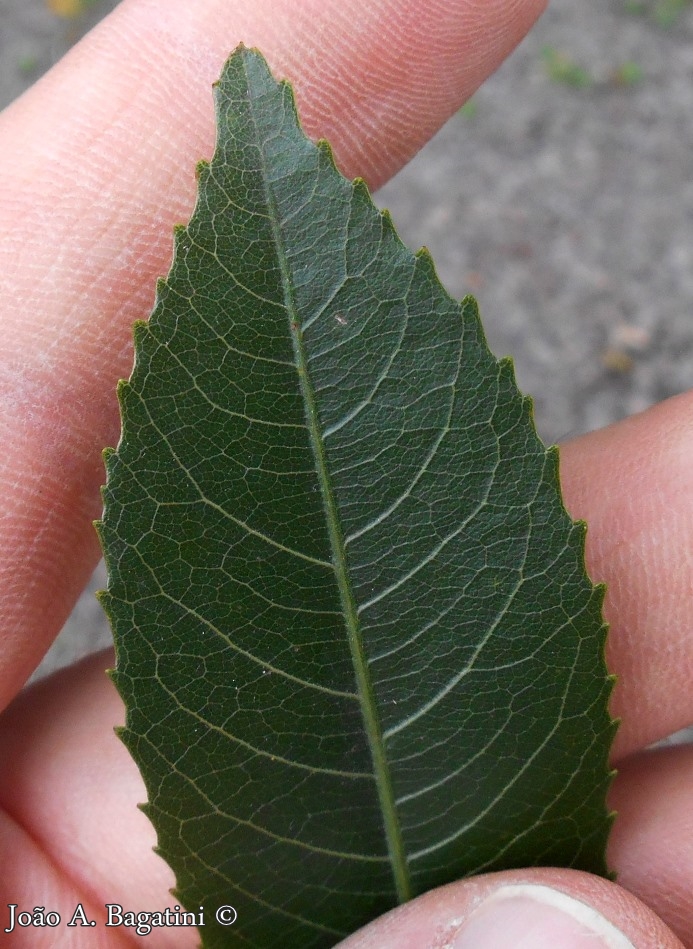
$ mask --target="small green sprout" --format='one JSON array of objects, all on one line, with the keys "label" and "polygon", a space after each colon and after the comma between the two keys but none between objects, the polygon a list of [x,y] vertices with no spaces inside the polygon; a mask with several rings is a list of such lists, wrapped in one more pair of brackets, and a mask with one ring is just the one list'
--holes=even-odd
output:
[{"label": "small green sprout", "polygon": [[586,88],[592,86],[594,82],[593,78],[587,70],[576,62],[570,55],[551,46],[545,46],[542,51],[542,55],[548,76],[551,81],[577,88]]}]

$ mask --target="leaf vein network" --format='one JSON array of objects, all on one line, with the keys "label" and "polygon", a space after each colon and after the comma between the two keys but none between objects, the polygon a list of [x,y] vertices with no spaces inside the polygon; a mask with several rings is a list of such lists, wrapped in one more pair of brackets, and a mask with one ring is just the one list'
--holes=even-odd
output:
[{"label": "leaf vein network", "polygon": [[245,522],[235,517],[219,504],[206,497],[200,486],[186,467],[178,457],[166,435],[161,430],[152,417],[148,405],[140,393],[136,393],[148,417],[153,428],[167,446],[172,457],[184,475],[199,494],[200,500],[228,520],[250,535],[290,555],[313,564],[332,571],[333,567],[331,562],[319,559],[295,549],[291,548],[253,528]]}]

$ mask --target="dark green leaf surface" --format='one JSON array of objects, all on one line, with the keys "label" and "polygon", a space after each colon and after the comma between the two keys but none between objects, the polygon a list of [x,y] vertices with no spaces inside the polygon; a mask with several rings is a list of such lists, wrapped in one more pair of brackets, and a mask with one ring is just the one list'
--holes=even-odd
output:
[{"label": "dark green leaf surface", "polygon": [[[144,774],[160,850],[176,871],[180,902],[206,911],[205,946],[326,947],[395,903],[464,874],[539,863],[605,872],[607,755],[614,728],[605,708],[610,688],[603,658],[602,590],[591,585],[583,568],[584,525],[571,523],[559,497],[556,451],[545,449],[534,432],[530,402],[517,392],[510,360],[497,361],[487,349],[473,299],[457,304],[442,290],[426,252],[413,256],[398,240],[388,216],[375,210],[363,182],[348,183],[335,169],[328,145],[308,142],[297,123],[291,88],[274,82],[260,54],[240,48],[229,61],[216,91],[219,130],[215,158],[199,167],[199,199],[190,225],[176,230],[174,262],[149,323],[136,327],[136,361],[131,379],[119,387],[124,431],[118,450],[108,454],[102,535],[111,579],[104,600],[117,636],[116,684],[127,705],[126,743]],[[214,909],[223,903],[236,906],[239,921],[231,929],[214,926]]]}]

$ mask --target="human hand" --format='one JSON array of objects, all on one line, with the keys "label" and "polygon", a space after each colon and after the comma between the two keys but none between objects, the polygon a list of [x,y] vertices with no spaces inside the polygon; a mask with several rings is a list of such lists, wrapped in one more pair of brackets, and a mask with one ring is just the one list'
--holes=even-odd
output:
[{"label": "human hand", "polygon": [[[193,164],[211,151],[213,134],[211,87],[227,54],[240,39],[263,50],[278,74],[292,77],[306,131],[330,139],[343,172],[365,176],[373,188],[397,170],[501,61],[541,11],[544,0],[399,0],[304,0],[299,4],[283,0],[125,0],[119,10],[29,93],[0,116],[3,331],[0,347],[2,517],[0,521],[0,593],[4,626],[0,650],[0,700],[4,707],[15,695],[62,624],[99,554],[90,520],[99,515],[100,447],[117,442],[116,380],[130,372],[131,323],[151,310],[155,277],[167,271],[173,222],[188,218],[194,197]],[[693,755],[687,747],[647,754],[646,745],[693,720],[693,696],[690,689],[691,564],[687,511],[692,495],[690,397],[680,397],[623,424],[565,447],[561,464],[570,513],[589,520],[588,551],[593,579],[609,582],[610,667],[622,677],[614,697],[614,713],[624,718],[613,758],[622,769],[612,799],[620,812],[609,855],[626,890],[583,874],[552,870],[519,871],[460,882],[416,900],[346,941],[349,948],[444,945],[482,898],[505,882],[543,883],[600,910],[639,947],[681,945],[629,891],[639,895],[693,946],[693,859],[688,821]],[[114,946],[132,944],[132,932],[119,929],[18,929],[5,935],[4,903],[55,908],[66,920],[81,902],[89,919],[104,920],[104,902],[146,911],[170,905],[171,872],[151,850],[154,831],[135,805],[145,794],[137,769],[111,731],[124,712],[103,670],[112,660],[99,655],[19,695],[0,721],[0,897],[0,946]],[[147,946],[194,945],[191,930],[153,931]],[[521,946],[521,933],[503,923],[511,945]],[[573,946],[552,934],[552,946]],[[511,903],[516,928],[525,924]]]}]

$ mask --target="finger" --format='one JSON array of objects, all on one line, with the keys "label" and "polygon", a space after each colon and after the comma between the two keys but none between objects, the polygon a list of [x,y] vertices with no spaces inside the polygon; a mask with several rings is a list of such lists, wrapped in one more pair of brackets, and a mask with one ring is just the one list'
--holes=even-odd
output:
[{"label": "finger", "polygon": [[[100,653],[26,690],[0,718],[0,758],[14,762],[0,782],[0,806],[25,840],[0,838],[0,867],[19,866],[30,843],[72,888],[70,898],[84,899],[85,905],[102,908],[105,903],[118,903],[142,912],[170,906],[171,870],[152,852],[153,830],[135,804],[145,799],[144,786],[133,762],[112,731],[112,723],[122,718],[122,704],[102,670],[113,658]],[[546,947],[565,949],[581,945],[576,940],[588,932],[590,949],[600,946],[594,933],[610,936],[609,949],[627,949],[628,944],[644,949],[680,949],[681,944],[652,912],[620,887],[580,872],[556,870],[520,870],[474,878],[433,892],[374,923],[342,944],[347,949],[414,949],[428,945],[501,949],[522,946],[522,937],[544,937]],[[39,897],[25,878],[23,891],[31,905]],[[159,947],[159,929],[146,936],[148,946]],[[183,946],[195,944],[189,932],[177,931]],[[642,877],[648,872],[649,850],[636,855],[643,861]],[[628,848],[620,844],[616,856],[622,856]],[[566,942],[570,927],[577,936]]]},{"label": "finger", "polygon": [[643,747],[693,722],[693,596],[693,392],[669,400],[628,420],[565,445],[561,452],[561,474],[566,505],[573,516],[587,520],[587,560],[592,579],[607,582],[605,614],[610,626],[607,653],[608,666],[618,677],[613,699],[613,713],[622,719],[614,750],[617,758]]},{"label": "finger", "polygon": [[[1,890],[14,903],[22,896],[29,908],[40,903],[59,912],[65,923],[80,901],[90,919],[96,919],[97,927],[49,930],[55,939],[46,945],[60,947],[60,936],[73,949],[72,935],[82,936],[85,947],[120,945],[106,938],[121,931],[104,929],[104,904],[118,904],[133,912],[150,912],[176,906],[169,892],[175,881],[171,869],[151,850],[157,841],[151,823],[137,807],[147,796],[135,764],[113,730],[113,723],[123,720],[123,705],[104,671],[114,661],[111,653],[100,653],[41,682],[21,694],[0,719],[0,758],[13,764],[0,778],[0,866],[6,870]],[[170,938],[157,929],[147,936],[146,946],[170,946]],[[194,929],[176,931],[183,949],[197,945]],[[3,824],[15,830],[11,838],[2,833]]]},{"label": "finger", "polygon": [[[56,925],[66,927],[72,921],[81,927],[82,921],[78,906],[85,915],[86,922],[96,918],[96,907],[88,901],[60,871],[24,829],[0,808],[0,891],[6,901],[0,908],[0,944],[16,949],[55,949],[60,946],[71,949],[76,949],[77,944],[72,939],[72,929],[57,929],[65,938],[56,933]],[[123,949],[128,943],[116,933],[111,940],[98,933],[95,939],[90,926],[90,949]],[[46,928],[23,926],[21,913],[31,913],[38,904],[42,905],[48,924]],[[60,921],[55,920],[54,913],[60,914]]]},{"label": "finger", "polygon": [[644,753],[624,763],[615,783],[611,797],[617,816],[610,842],[609,860],[618,870],[619,882],[653,909],[682,940],[686,946],[693,946],[693,747],[684,745]]},{"label": "finger", "polygon": [[431,892],[383,917],[341,943],[339,949],[418,949],[422,946],[443,946],[447,949],[516,949],[527,946],[535,949],[680,949],[684,944],[638,899],[614,884],[581,872],[553,869],[528,869],[490,874],[455,883]]},{"label": "finger", "polygon": [[193,203],[195,161],[211,152],[213,137],[211,85],[229,51],[241,40],[262,47],[278,74],[293,79],[308,132],[332,138],[337,159],[348,174],[364,174],[374,186],[394,172],[502,60],[543,8],[545,0],[371,0],[253,0],[125,0],[111,16],[45,78],[0,117],[0,226],[5,237],[0,247],[2,334],[0,341],[0,479],[4,509],[0,524],[0,586],[4,627],[0,653],[0,708],[22,683],[62,623],[98,554],[91,521],[99,513],[100,448],[116,442],[118,426],[113,385],[130,371],[130,324],[151,310],[155,278],[168,269],[174,221],[187,219]]}]

